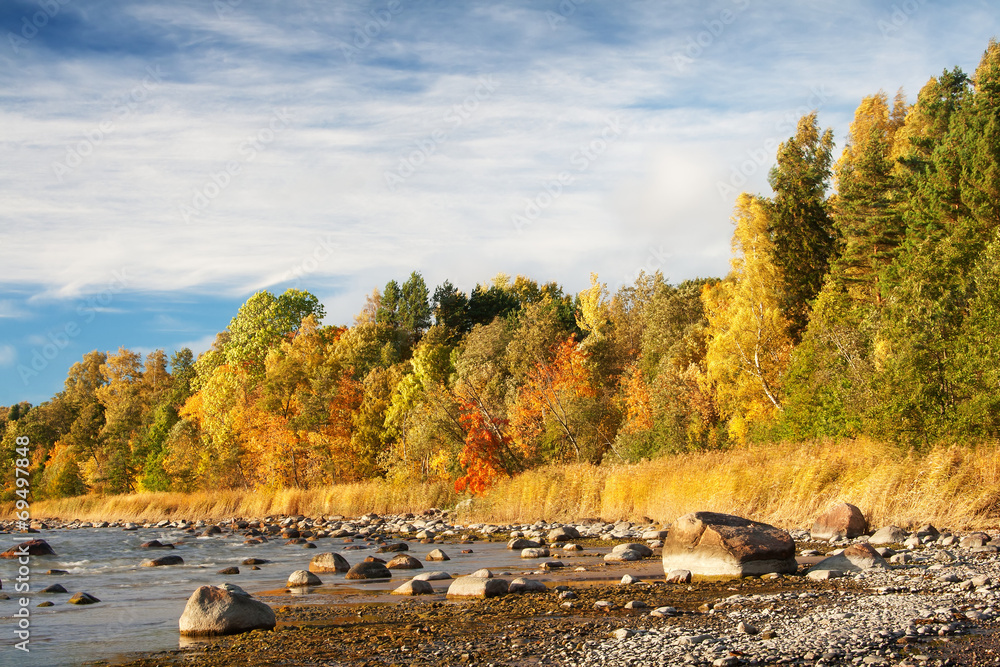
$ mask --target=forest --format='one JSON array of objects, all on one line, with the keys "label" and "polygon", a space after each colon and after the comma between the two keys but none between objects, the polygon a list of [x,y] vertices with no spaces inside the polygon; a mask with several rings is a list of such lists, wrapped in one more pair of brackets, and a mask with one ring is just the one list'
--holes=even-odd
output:
[{"label": "forest", "polygon": [[971,77],[956,67],[928,80],[913,101],[879,92],[861,100],[837,159],[832,129],[822,129],[816,112],[806,116],[778,150],[769,178],[771,195],[741,193],[734,204],[731,271],[727,276],[670,283],[662,274],[644,274],[612,294],[595,274],[588,289],[569,295],[556,283],[501,274],[465,293],[447,281],[430,291],[419,271],[371,292],[351,326],[323,325],[324,307],[308,291],[258,292],[245,302],[209,350],[196,358],[188,348],[173,352],[91,351],[69,369],[63,390],[42,404],[0,407],[0,500],[16,499],[16,438],[30,437],[31,492],[36,499],[146,491],[307,488],[378,478],[408,483],[448,482],[464,493],[481,494],[501,479],[548,463],[629,463],[694,450],[736,448],[752,443],[865,439],[894,443],[903,450],[995,440],[1000,434],[1000,47],[992,41]]}]

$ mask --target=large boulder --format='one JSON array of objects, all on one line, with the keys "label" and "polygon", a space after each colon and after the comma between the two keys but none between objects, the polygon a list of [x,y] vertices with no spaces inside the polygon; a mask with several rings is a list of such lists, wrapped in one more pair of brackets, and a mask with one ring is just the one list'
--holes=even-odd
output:
[{"label": "large boulder", "polygon": [[887,568],[888,564],[880,554],[868,543],[859,543],[850,546],[839,554],[825,558],[811,568],[810,572],[828,571],[851,572],[858,572],[875,568]]},{"label": "large boulder", "polygon": [[448,597],[465,597],[488,598],[502,596],[508,593],[509,582],[503,579],[472,576],[464,576],[453,580],[447,591]]},{"label": "large boulder", "polygon": [[812,540],[831,540],[841,538],[855,538],[868,532],[868,522],[858,507],[844,502],[838,502],[817,518],[812,527],[810,533]]},{"label": "large boulder", "polygon": [[201,586],[190,597],[179,621],[180,634],[187,636],[204,636],[236,634],[258,629],[271,630],[276,626],[276,618],[273,611],[267,604],[253,599],[237,586],[226,585],[225,587]]},{"label": "large boulder", "polygon": [[312,558],[308,566],[309,571],[315,573],[340,572],[346,572],[350,570],[350,565],[346,559],[339,554],[327,552],[316,555]]},{"label": "large boulder", "polygon": [[665,573],[681,569],[690,570],[693,574],[712,576],[756,576],[773,572],[793,573],[797,570],[794,541],[787,532],[769,525],[730,515],[710,512],[696,512],[679,517],[674,523],[664,544],[662,561]]},{"label": "large boulder", "polygon": [[43,539],[33,539],[21,543],[1,553],[0,558],[9,559],[13,559],[28,555],[33,556],[56,555],[49,544]]},{"label": "large boulder", "polygon": [[365,561],[355,565],[346,573],[345,578],[350,580],[373,579],[389,579],[392,575],[383,562]]}]

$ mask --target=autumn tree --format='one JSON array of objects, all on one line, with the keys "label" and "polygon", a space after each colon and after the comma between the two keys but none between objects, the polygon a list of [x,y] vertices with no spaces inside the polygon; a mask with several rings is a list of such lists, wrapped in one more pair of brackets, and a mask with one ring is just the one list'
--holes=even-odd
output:
[{"label": "autumn tree", "polygon": [[733,239],[732,271],[727,280],[705,287],[703,295],[708,323],[706,361],[706,379],[712,388],[722,414],[729,419],[730,435],[738,441],[745,442],[753,425],[771,422],[781,411],[782,382],[791,349],[788,322],[781,308],[781,275],[774,259],[766,201],[743,193],[737,201],[733,220],[736,226]]}]

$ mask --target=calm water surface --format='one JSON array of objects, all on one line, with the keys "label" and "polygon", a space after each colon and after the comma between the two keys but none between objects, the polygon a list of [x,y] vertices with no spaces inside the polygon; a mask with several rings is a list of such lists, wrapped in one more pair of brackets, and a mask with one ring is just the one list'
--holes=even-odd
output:
[{"label": "calm water surface", "polygon": [[[31,537],[44,538],[58,555],[31,558],[30,654],[14,649],[19,594],[14,592],[18,561],[0,559],[0,580],[9,600],[0,600],[0,665],[51,667],[86,664],[91,661],[116,658],[130,653],[177,649],[181,644],[177,623],[189,596],[200,585],[231,582],[273,605],[292,570],[307,569],[311,557],[326,550],[340,553],[353,565],[374,552],[374,546],[363,550],[348,550],[341,539],[318,539],[314,550],[288,544],[278,538],[262,545],[245,546],[239,533],[197,539],[184,532],[153,528],[127,532],[117,528],[44,531],[32,536],[1,534],[2,551]],[[393,580],[368,583],[346,580],[343,574],[327,573],[319,575],[325,584],[304,595],[284,596],[280,603],[347,603],[370,599],[371,592],[388,592],[420,571],[445,570],[455,577],[486,567],[520,576],[539,564],[521,560],[502,543],[448,544],[423,544],[409,542],[409,553],[422,561],[429,551],[440,547],[453,559],[445,562],[424,562],[424,570],[394,572]],[[139,567],[142,560],[163,555],[180,555],[185,565],[161,567]],[[67,605],[69,597],[80,590],[100,598],[100,604],[85,606]],[[155,539],[176,544],[176,549],[141,549],[139,544]],[[249,556],[273,561],[255,572],[240,563]],[[41,589],[53,583],[63,584],[68,594],[40,594]],[[225,576],[216,574],[219,569],[234,565],[240,566],[240,575]],[[450,581],[430,582],[443,593]],[[49,569],[67,570],[66,575],[46,575]],[[49,599],[54,606],[40,609],[35,605]],[[472,549],[475,553],[462,555],[461,549]],[[382,554],[386,561],[396,554]],[[364,546],[360,540],[352,546]]]}]

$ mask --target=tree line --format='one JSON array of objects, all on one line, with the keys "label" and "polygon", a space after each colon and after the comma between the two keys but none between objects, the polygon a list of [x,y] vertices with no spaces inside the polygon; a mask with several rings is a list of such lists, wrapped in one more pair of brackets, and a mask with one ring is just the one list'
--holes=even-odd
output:
[{"label": "tree line", "polygon": [[136,491],[305,487],[378,477],[407,481],[454,480],[457,489],[479,494],[499,478],[552,461],[629,462],[675,452],[774,440],[871,437],[911,447],[997,438],[1000,429],[1000,46],[992,40],[973,76],[955,68],[929,80],[912,102],[880,92],[862,99],[836,162],[833,133],[809,113],[778,150],[768,196],[743,193],[735,201],[732,269],[726,277],[671,284],[660,274],[644,274],[611,294],[594,274],[589,288],[573,296],[556,284],[500,274],[466,294],[447,281],[430,291],[418,271],[371,292],[352,326],[321,325],[325,309],[308,291],[257,292],[242,306],[209,350],[197,358],[186,348],[175,353],[89,352],[69,370],[63,390],[43,404],[0,407],[0,457],[5,499],[14,497],[15,437],[27,434],[33,443],[32,490],[38,498]]}]

